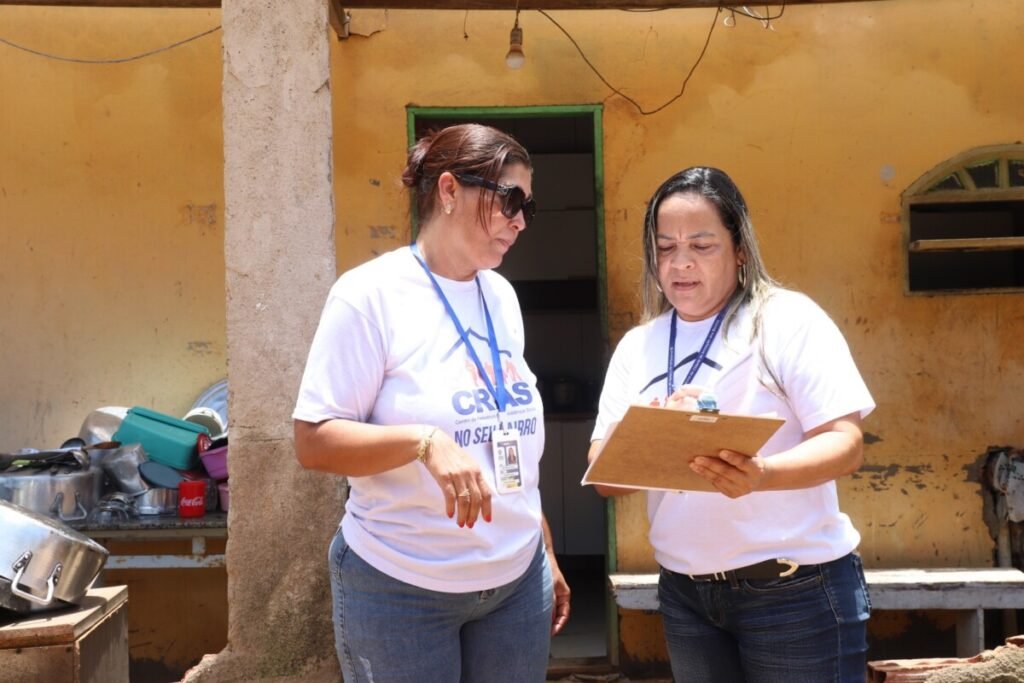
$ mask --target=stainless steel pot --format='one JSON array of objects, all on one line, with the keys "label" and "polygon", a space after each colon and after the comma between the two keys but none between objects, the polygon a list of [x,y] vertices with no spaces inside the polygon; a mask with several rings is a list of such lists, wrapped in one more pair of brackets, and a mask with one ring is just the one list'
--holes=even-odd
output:
[{"label": "stainless steel pot", "polygon": [[0,500],[0,529],[4,530],[0,549],[0,606],[20,612],[59,607],[80,601],[96,578],[106,562],[109,553],[105,548],[86,536],[55,520]]},{"label": "stainless steel pot", "polygon": [[86,469],[75,469],[59,468],[55,471],[26,468],[0,474],[0,499],[13,503],[31,511],[52,516],[63,521],[84,520],[101,496],[103,481],[102,471],[98,468],[91,467]]},{"label": "stainless steel pot", "polygon": [[205,495],[205,512],[212,512],[216,511],[219,504],[219,490],[216,481],[210,478],[205,478],[202,480],[206,482]]},{"label": "stainless steel pot", "polygon": [[104,456],[101,461],[101,467],[118,491],[133,494],[141,494],[152,487],[142,479],[139,473],[139,464],[148,461],[148,456],[140,443],[134,443],[125,445]]},{"label": "stainless steel pot", "polygon": [[173,488],[153,487],[135,497],[136,507],[140,515],[163,515],[176,514],[178,509],[178,490]]},{"label": "stainless steel pot", "polygon": [[[140,515],[159,515],[178,514],[178,488],[153,487],[143,493],[134,495],[136,509]],[[212,512],[216,511],[219,501],[218,489],[215,481],[211,479],[203,479],[206,483],[205,496],[205,512]]]}]

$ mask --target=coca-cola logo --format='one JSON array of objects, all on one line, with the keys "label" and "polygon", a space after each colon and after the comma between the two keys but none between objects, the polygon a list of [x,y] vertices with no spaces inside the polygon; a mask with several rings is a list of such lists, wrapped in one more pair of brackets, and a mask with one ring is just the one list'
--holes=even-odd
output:
[{"label": "coca-cola logo", "polygon": [[189,498],[184,498],[180,499],[180,506],[185,507],[201,507],[205,505],[205,499],[201,496],[196,496]]}]

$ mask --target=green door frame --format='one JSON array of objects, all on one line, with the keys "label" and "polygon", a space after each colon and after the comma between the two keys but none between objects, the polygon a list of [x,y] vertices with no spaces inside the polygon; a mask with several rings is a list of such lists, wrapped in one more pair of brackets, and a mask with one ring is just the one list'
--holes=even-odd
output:
[{"label": "green door frame", "polygon": [[[513,118],[547,118],[592,115],[594,135],[594,187],[597,241],[597,275],[602,341],[607,349],[609,342],[609,328],[607,298],[607,267],[605,229],[603,146],[603,105],[550,105],[544,106],[483,107],[407,107],[407,139],[410,146],[415,143],[416,121],[420,119],[485,118],[490,119]],[[618,615],[615,601],[606,592],[606,607],[608,630],[608,659],[612,665],[617,666],[619,661]],[[606,549],[606,570],[609,574],[617,572],[617,546],[615,532],[615,512],[614,499],[609,498],[606,503],[607,544]],[[415,217],[415,205],[412,210]]]}]

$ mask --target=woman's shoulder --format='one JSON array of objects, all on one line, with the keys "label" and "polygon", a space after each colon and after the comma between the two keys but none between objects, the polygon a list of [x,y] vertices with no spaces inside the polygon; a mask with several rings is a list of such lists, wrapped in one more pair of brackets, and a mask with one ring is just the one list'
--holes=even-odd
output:
[{"label": "woman's shoulder", "polygon": [[518,301],[517,295],[513,285],[503,274],[491,269],[479,271],[478,276],[481,282],[485,284],[490,289],[503,298],[507,297],[511,297]]},{"label": "woman's shoulder", "polygon": [[340,275],[331,288],[331,296],[338,297],[348,300],[357,300],[384,293],[401,287],[408,274],[416,264],[409,247],[405,246],[379,255],[346,271]]},{"label": "woman's shoulder", "polygon": [[786,347],[793,338],[804,336],[815,337],[821,334],[833,334],[838,327],[826,310],[809,296],[801,292],[780,288],[776,288],[765,302],[762,317],[763,332],[769,340],[773,339]]},{"label": "woman's shoulder", "polygon": [[492,289],[505,291],[515,291],[507,277],[496,270],[489,269],[487,270],[480,270],[477,275],[481,282],[485,283]]},{"label": "woman's shoulder", "polygon": [[807,295],[801,292],[780,287],[775,287],[771,291],[764,304],[764,315],[792,321],[794,323],[827,315],[822,307]]},{"label": "woman's shoulder", "polygon": [[675,312],[670,309],[649,320],[639,323],[627,331],[618,343],[617,348],[629,349],[643,346],[657,336],[659,332],[664,332],[669,328],[668,321],[670,317]]}]

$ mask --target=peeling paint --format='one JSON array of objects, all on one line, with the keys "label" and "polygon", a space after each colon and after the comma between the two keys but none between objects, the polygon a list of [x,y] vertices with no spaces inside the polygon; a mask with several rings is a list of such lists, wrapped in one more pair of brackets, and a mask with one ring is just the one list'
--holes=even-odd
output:
[{"label": "peeling paint", "polygon": [[374,34],[385,30],[388,26],[388,10],[357,10],[349,12],[349,35],[367,38]]},{"label": "peeling paint", "polygon": [[185,348],[191,353],[202,356],[211,355],[214,351],[214,343],[209,341],[188,341]]},{"label": "peeling paint", "polygon": [[183,221],[187,224],[195,224],[204,227],[214,227],[217,223],[217,203],[203,204],[195,204],[190,202],[184,205],[183,209],[185,216]]},{"label": "peeling paint", "polygon": [[[865,464],[855,473],[851,474],[852,479],[866,479],[868,486],[875,491],[889,491],[894,485],[894,478],[902,477],[906,480],[901,482],[904,486],[908,485],[920,490],[941,485],[941,481],[934,476],[934,469],[930,464],[912,465],[901,465],[897,464],[879,465]],[[900,492],[904,495],[910,495],[905,488],[899,488]]]},{"label": "peeling paint", "polygon": [[369,225],[369,235],[371,239],[397,239],[398,232],[396,227],[393,225]]},{"label": "peeling paint", "polygon": [[977,483],[981,483],[981,473],[987,459],[988,452],[980,454],[973,462],[965,464],[961,469],[964,473],[964,477],[963,481]]},{"label": "peeling paint", "polygon": [[889,478],[897,474],[902,469],[902,466],[896,464],[892,464],[884,466],[880,465],[873,465],[865,464],[853,476],[857,476],[861,472],[865,472],[874,475],[876,474],[884,478]]}]

